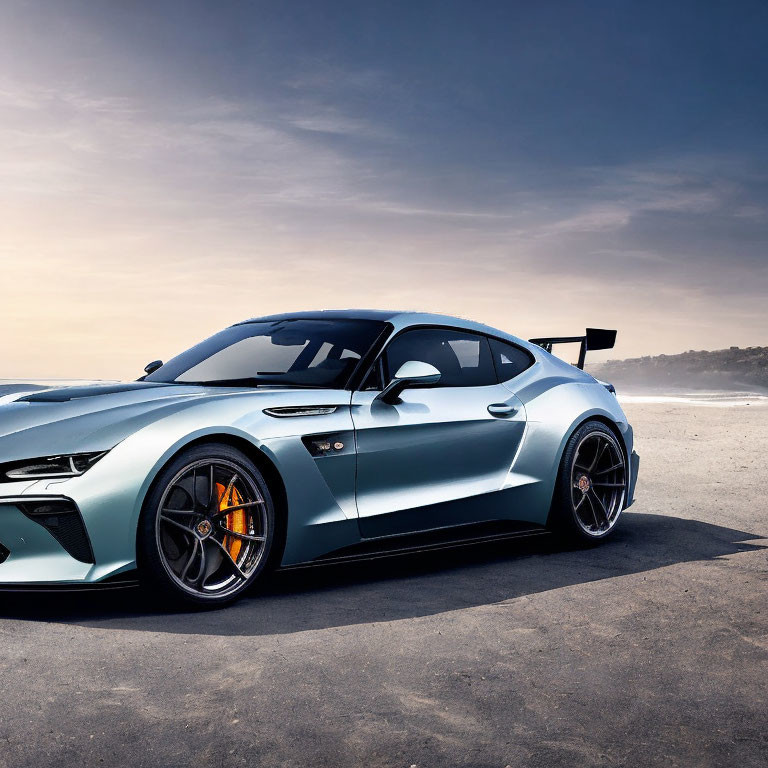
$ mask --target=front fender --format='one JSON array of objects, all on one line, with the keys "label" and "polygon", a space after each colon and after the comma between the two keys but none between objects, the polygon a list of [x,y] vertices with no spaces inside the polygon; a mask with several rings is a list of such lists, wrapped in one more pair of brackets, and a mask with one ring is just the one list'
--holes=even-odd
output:
[{"label": "front fender", "polygon": [[[357,524],[354,508],[354,464],[340,475],[333,490],[302,443],[301,435],[312,430],[308,422],[322,431],[348,432],[352,429],[348,393],[339,392],[336,398],[339,408],[335,413],[317,417],[274,419],[262,413],[263,408],[278,403],[295,404],[295,398],[272,398],[267,402],[245,396],[210,402],[175,413],[148,425],[128,436],[82,476],[65,480],[42,480],[25,487],[25,494],[66,496],[74,500],[81,512],[90,538],[96,561],[83,580],[96,581],[135,567],[137,527],[145,498],[152,484],[167,463],[186,446],[202,439],[230,437],[243,440],[266,455],[283,478],[287,491],[291,525],[306,526],[321,518],[323,522],[353,520],[355,533]],[[302,393],[302,402],[330,404],[328,392]]]}]

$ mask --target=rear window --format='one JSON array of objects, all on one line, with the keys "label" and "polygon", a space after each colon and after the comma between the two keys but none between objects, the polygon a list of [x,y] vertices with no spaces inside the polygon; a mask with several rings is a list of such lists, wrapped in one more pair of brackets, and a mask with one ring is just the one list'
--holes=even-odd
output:
[{"label": "rear window", "polygon": [[502,341],[498,339],[490,338],[489,340],[493,361],[499,382],[506,382],[517,376],[532,365],[534,358],[529,352],[511,343]]}]

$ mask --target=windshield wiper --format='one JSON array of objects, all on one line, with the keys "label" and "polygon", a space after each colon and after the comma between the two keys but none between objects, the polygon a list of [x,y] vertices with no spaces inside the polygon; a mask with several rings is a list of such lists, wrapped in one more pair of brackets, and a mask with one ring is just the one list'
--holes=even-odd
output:
[{"label": "windshield wiper", "polygon": [[270,386],[274,385],[297,388],[323,389],[328,387],[318,384],[312,384],[298,383],[287,381],[280,379],[273,379],[258,377],[245,377],[245,378],[213,380],[192,382],[183,380],[172,383],[187,385],[218,387],[249,387]]}]

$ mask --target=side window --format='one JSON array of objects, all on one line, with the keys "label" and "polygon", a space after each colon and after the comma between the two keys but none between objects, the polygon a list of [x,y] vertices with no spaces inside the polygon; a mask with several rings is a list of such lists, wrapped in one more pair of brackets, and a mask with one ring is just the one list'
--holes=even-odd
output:
[{"label": "side window", "polygon": [[485,337],[458,330],[425,328],[407,331],[394,339],[385,350],[385,377],[388,381],[406,361],[421,361],[435,366],[442,374],[437,387],[485,386],[497,383],[488,341]]},{"label": "side window", "polygon": [[491,338],[489,342],[499,382],[505,382],[515,377],[531,366],[534,360],[530,353],[510,343]]}]

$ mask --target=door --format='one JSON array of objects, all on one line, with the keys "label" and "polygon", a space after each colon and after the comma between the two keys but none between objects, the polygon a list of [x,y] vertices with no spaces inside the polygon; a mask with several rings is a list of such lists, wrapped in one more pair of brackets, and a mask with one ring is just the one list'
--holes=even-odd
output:
[{"label": "door", "polygon": [[[503,488],[525,429],[525,411],[522,402],[505,386],[498,382],[487,337],[454,328],[418,328],[405,331],[391,341],[361,391],[352,394],[352,410],[357,452],[356,496],[361,532],[366,538],[433,529],[505,517],[498,494]],[[384,383],[408,360],[430,363],[442,373],[439,383],[428,388],[403,390],[398,404],[389,405],[376,398]]]}]

